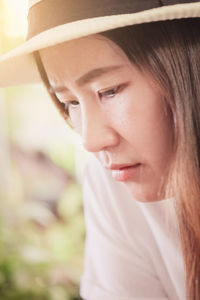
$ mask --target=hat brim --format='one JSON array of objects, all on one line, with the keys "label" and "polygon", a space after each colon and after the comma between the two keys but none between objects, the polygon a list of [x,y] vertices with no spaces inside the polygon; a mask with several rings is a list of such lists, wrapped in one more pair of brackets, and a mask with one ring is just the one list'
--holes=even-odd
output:
[{"label": "hat brim", "polygon": [[116,15],[92,18],[78,21],[58,26],[43,32],[37,35],[3,56],[0,59],[0,87],[4,87],[13,85],[17,85],[35,83],[41,83],[41,78],[39,73],[33,56],[33,52],[38,50],[44,48],[75,39],[113,29],[132,25],[152,22],[169,20],[187,18],[193,18],[200,17],[200,3],[194,2],[195,3],[183,4],[179,4],[166,6],[152,9],[137,13]]}]

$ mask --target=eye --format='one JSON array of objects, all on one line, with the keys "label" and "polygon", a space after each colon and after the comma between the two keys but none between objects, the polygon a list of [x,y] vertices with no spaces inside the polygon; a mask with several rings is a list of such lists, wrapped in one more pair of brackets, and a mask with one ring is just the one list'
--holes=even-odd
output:
[{"label": "eye", "polygon": [[98,92],[100,97],[103,98],[111,98],[115,96],[121,89],[121,86],[120,85],[112,88],[110,88],[106,90],[100,91]]},{"label": "eye", "polygon": [[64,110],[66,111],[70,111],[68,110],[76,108],[79,106],[79,102],[75,100],[71,100],[73,101],[68,101],[64,102],[66,103],[62,102]]},{"label": "eye", "polygon": [[65,105],[68,107],[77,107],[79,104],[79,102],[75,100],[71,100],[73,101],[68,101]]}]

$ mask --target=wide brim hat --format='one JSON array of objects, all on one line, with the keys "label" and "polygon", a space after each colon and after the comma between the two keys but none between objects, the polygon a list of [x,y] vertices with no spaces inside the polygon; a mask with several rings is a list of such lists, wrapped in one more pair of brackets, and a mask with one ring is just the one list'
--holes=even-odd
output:
[{"label": "wide brim hat", "polygon": [[58,44],[67,41],[121,27],[145,23],[168,20],[187,18],[195,18],[200,17],[200,1],[172,0],[29,0],[28,25],[28,32],[26,40],[24,43],[0,58],[0,87],[5,87],[7,86],[41,82],[41,78],[33,54],[37,50]]}]

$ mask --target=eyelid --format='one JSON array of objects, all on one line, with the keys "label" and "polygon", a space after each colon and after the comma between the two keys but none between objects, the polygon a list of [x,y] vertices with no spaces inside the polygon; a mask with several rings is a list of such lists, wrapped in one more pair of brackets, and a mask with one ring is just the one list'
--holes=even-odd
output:
[{"label": "eyelid", "polygon": [[[67,106],[72,105],[74,107],[78,106],[80,104],[79,101],[75,100],[70,100],[72,101],[67,101],[65,105],[69,105]],[[76,106],[74,103],[73,105],[73,102],[77,102]]]},{"label": "eyelid", "polygon": [[[113,97],[125,87],[125,84],[117,84],[119,85],[115,85],[113,86],[99,91],[98,93],[100,97]],[[109,92],[112,92],[110,91],[114,91],[113,96],[112,94],[110,95],[109,96]],[[106,94],[107,92],[107,96]]]}]

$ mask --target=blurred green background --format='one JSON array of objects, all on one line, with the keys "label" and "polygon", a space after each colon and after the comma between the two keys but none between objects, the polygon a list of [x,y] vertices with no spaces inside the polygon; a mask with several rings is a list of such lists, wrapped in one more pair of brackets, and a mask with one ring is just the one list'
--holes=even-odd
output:
[{"label": "blurred green background", "polygon": [[[82,149],[78,137],[66,125],[59,115],[45,91],[42,85],[32,85],[0,89],[0,229],[0,300],[21,300],[26,299],[33,300],[58,300],[79,299],[79,287],[83,264],[85,229],[80,183],[84,166],[88,156]],[[23,42],[26,32],[27,0],[0,0],[0,55],[4,53]]]}]

